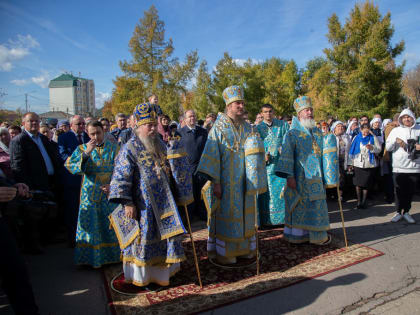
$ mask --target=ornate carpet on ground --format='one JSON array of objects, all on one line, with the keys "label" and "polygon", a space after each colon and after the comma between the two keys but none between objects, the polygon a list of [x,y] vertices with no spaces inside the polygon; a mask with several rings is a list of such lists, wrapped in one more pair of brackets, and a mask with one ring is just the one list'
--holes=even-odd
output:
[{"label": "ornate carpet on ground", "polygon": [[[211,309],[294,284],[301,281],[321,276],[334,271],[383,255],[380,251],[358,244],[352,245],[346,250],[340,240],[334,239],[330,245],[324,247],[313,245],[293,245],[284,240],[282,236],[282,229],[259,231],[259,245],[261,257],[260,264],[260,276],[256,277],[256,265],[241,269],[228,270],[217,267],[210,262],[206,255],[206,246],[207,230],[201,230],[193,233],[198,256],[201,258],[199,263],[203,285],[203,289],[199,288],[191,245],[189,238],[185,238],[185,249],[188,260],[181,264],[181,271],[171,278],[171,283],[170,287],[159,292],[152,292],[144,291],[134,286],[124,284],[121,265],[113,265],[105,268],[104,273],[111,309],[116,314],[191,314]],[[111,286],[115,288],[131,295],[117,293]]]}]

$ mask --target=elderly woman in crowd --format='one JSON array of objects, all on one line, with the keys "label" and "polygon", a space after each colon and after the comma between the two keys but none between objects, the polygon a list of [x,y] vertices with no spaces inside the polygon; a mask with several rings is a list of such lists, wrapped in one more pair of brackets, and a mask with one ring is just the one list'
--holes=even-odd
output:
[{"label": "elderly woman in crowd", "polygon": [[349,165],[354,166],[354,172],[353,183],[356,187],[357,201],[357,209],[365,209],[367,206],[366,202],[368,191],[372,183],[373,177],[378,164],[375,154],[381,153],[381,145],[377,137],[370,131],[369,124],[361,124],[359,135],[355,136],[352,142],[349,153]]},{"label": "elderly woman in crowd", "polygon": [[371,120],[370,125],[372,133],[377,137],[380,143],[380,144],[384,143],[383,133],[382,128],[382,122],[381,118],[376,117]]},{"label": "elderly woman in crowd", "polygon": [[1,177],[13,178],[11,177],[13,177],[10,165],[10,157],[9,146],[11,138],[8,129],[5,127],[0,127],[0,168],[1,174],[0,172]]},{"label": "elderly woman in crowd", "polygon": [[337,148],[339,163],[339,179],[340,183],[339,187],[340,193],[340,198],[343,199],[343,191],[346,184],[346,175],[348,168],[349,161],[348,156],[351,144],[350,136],[345,133],[346,129],[344,123],[341,121],[337,121],[332,124],[331,129],[332,133],[336,136]]},{"label": "elderly woman in crowd", "polygon": [[346,134],[349,135],[349,136],[352,141],[357,134],[359,129],[357,128],[359,127],[358,124],[357,120],[351,119],[348,124]]}]

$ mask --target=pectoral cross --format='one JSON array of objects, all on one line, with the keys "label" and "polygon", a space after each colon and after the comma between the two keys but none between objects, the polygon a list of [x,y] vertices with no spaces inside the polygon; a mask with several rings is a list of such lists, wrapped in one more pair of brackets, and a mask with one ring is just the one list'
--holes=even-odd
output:
[{"label": "pectoral cross", "polygon": [[158,163],[156,161],[155,163],[155,167],[153,169],[156,174],[156,175],[160,181],[161,178],[161,175],[162,169]]}]

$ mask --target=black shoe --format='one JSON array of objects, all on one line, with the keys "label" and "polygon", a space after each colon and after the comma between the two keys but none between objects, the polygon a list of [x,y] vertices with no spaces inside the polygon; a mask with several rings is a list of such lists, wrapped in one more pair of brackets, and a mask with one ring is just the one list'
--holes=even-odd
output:
[{"label": "black shoe", "polygon": [[355,208],[356,209],[362,209],[362,205],[361,204],[357,204]]}]

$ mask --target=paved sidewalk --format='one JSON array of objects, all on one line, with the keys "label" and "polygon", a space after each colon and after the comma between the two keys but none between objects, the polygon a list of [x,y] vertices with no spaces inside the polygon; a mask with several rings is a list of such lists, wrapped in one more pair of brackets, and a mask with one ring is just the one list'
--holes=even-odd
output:
[{"label": "paved sidewalk", "polygon": [[[343,203],[348,239],[353,242],[364,244],[386,253],[382,256],[329,274],[324,276],[204,313],[207,314],[306,314],[420,314],[420,202],[416,200],[410,213],[418,223],[411,225],[404,222],[390,223],[393,212],[393,205],[371,205],[369,209],[361,210],[352,210],[354,202]],[[78,269],[73,266],[72,250],[59,246],[47,247],[46,256],[27,256],[37,302],[42,314],[110,314],[101,273],[100,270]],[[343,238],[340,215],[336,203],[330,203],[331,232],[338,237]],[[0,298],[0,314],[12,314],[5,298]]]}]

